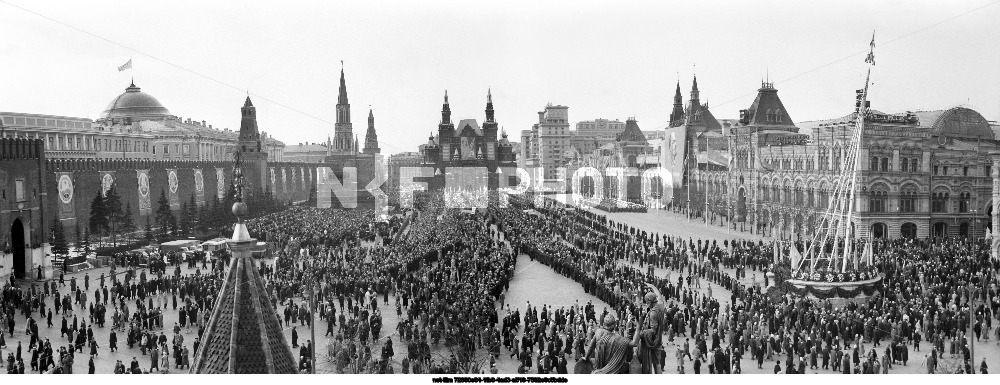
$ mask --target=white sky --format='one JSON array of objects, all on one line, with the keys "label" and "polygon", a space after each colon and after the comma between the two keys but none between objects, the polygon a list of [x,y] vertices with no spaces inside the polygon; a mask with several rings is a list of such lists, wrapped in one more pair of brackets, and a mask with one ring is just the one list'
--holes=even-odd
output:
[{"label": "white sky", "polygon": [[[862,86],[866,55],[873,28],[876,32],[876,66],[872,96],[872,108],[888,112],[941,109],[959,105],[972,106],[990,120],[1000,120],[1000,6],[996,0],[942,1],[895,1],[609,2],[493,2],[471,5],[464,1],[392,2],[78,1],[0,0],[0,111],[6,111],[97,118],[108,102],[128,86],[130,73],[116,70],[132,56],[136,85],[157,98],[175,115],[238,130],[241,105],[248,89],[257,107],[260,128],[288,144],[324,141],[333,131],[340,60],[345,62],[355,132],[363,141],[369,104],[374,108],[381,149],[386,154],[415,150],[438,125],[443,92],[448,88],[454,121],[470,117],[483,121],[487,87],[492,87],[497,119],[514,141],[537,120],[537,112],[548,102],[569,106],[570,121],[636,116],[641,128],[650,130],[667,122],[678,72],[686,103],[694,70],[698,74],[702,98],[719,118],[734,118],[751,103],[762,78],[769,74],[794,122],[843,116],[852,109],[854,90]],[[8,5],[14,4],[91,33],[99,38]]]}]

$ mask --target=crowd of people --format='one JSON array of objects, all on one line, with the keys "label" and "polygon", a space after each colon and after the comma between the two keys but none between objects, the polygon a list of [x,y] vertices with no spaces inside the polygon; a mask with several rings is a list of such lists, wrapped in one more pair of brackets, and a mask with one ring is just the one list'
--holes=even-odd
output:
[{"label": "crowd of people", "polygon": [[[820,369],[851,373],[887,372],[893,365],[908,365],[910,350],[919,351],[923,340],[925,356],[920,363],[929,372],[942,371],[942,362],[957,356],[947,370],[972,371],[967,333],[971,324],[976,339],[988,340],[1000,305],[995,279],[999,266],[989,258],[988,245],[982,241],[947,239],[921,241],[884,241],[876,246],[876,261],[885,272],[882,291],[862,304],[854,302],[836,309],[830,301],[768,295],[760,285],[740,283],[748,271],[765,276],[767,269],[772,268],[770,247],[748,242],[719,244],[673,238],[668,235],[650,234],[587,211],[575,210],[547,200],[542,206],[529,199],[521,199],[519,207],[540,211],[540,217],[514,211],[510,228],[520,232],[515,242],[557,271],[580,282],[588,290],[619,310],[634,313],[645,283],[655,285],[662,296],[671,302],[666,312],[665,331],[670,342],[682,335],[675,354],[679,371],[684,371],[686,358],[695,372],[706,362],[710,372],[739,372],[740,357],[752,358],[760,367],[777,354],[785,354],[785,373]],[[711,292],[697,294],[702,279],[731,293],[730,298],[715,298]],[[662,276],[652,275],[654,267],[666,270]],[[966,290],[971,282],[979,289],[971,294]],[[988,370],[983,359],[978,370]]]},{"label": "crowd of people", "polygon": [[[291,333],[301,372],[317,371],[313,340],[299,341],[299,329],[318,320],[317,330],[326,337],[325,367],[336,373],[496,373],[503,358],[515,361],[518,373],[659,373],[671,368],[678,372],[741,373],[746,359],[762,371],[773,363],[774,372],[886,373],[895,366],[919,365],[926,372],[988,372],[987,361],[971,362],[970,339],[1000,341],[1000,328],[992,325],[1000,309],[1000,292],[995,279],[1000,266],[989,258],[989,245],[982,241],[949,239],[878,241],[873,262],[883,275],[878,291],[867,299],[835,306],[832,300],[789,295],[782,290],[789,248],[804,249],[805,244],[697,240],[650,232],[614,222],[597,213],[527,196],[508,196],[509,206],[470,211],[447,208],[443,200],[427,199],[419,210],[404,210],[387,217],[373,210],[336,211],[298,207],[248,220],[248,231],[274,249],[275,261],[259,265],[269,297]],[[114,373],[141,373],[189,368],[226,270],[226,252],[188,274],[181,274],[182,256],[154,253],[116,257],[109,274],[8,285],[2,289],[0,357],[6,347],[4,334],[25,333],[29,344],[11,350],[2,362],[9,373],[39,372],[72,373],[76,353],[89,353],[89,371],[102,350],[117,353],[119,332],[129,349],[149,358],[146,366],[134,357],[128,365],[116,361]],[[503,305],[520,254],[576,282],[608,307],[576,301],[573,305],[526,304],[524,308]],[[94,329],[110,328],[110,337],[104,348],[94,337]],[[178,313],[175,325],[163,325],[167,310]],[[396,327],[386,325],[384,310],[395,312]],[[54,332],[38,333],[58,326],[61,334],[54,342]],[[181,331],[198,330],[189,342]]]},{"label": "crowd of people", "polygon": [[[8,283],[4,286],[0,307],[0,319],[4,320],[8,337],[21,330],[28,338],[27,347],[20,344],[7,354],[3,363],[8,373],[73,373],[76,352],[88,356],[88,373],[96,373],[95,360],[103,352],[119,352],[119,334],[130,350],[137,349],[141,355],[148,357],[148,365],[144,365],[134,356],[127,368],[119,359],[115,366],[114,373],[142,373],[189,368],[192,352],[197,350],[209,312],[219,288],[223,272],[221,268],[198,271],[194,274],[181,274],[180,259],[169,253],[123,253],[110,259],[110,271],[92,278],[88,271],[80,281],[75,275],[68,279],[62,272],[57,279],[30,282],[27,286]],[[164,314],[168,309],[178,312],[178,322],[171,326],[164,323]],[[185,342],[181,329],[197,328],[195,340]],[[95,329],[109,329],[106,345],[95,337]],[[5,338],[0,335],[0,353],[6,344]],[[168,265],[174,267],[173,274],[168,274]],[[58,340],[54,331],[59,330]]]}]

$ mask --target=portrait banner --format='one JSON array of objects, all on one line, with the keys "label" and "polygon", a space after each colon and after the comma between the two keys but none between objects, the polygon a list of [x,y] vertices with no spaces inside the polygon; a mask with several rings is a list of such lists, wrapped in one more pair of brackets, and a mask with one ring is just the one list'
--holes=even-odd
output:
[{"label": "portrait banner", "polygon": [[270,168],[270,189],[272,196],[277,195],[276,182],[276,177],[275,170],[272,166],[272,168]]},{"label": "portrait banner", "polygon": [[140,215],[149,215],[151,211],[151,204],[149,180],[148,170],[136,170],[137,176],[137,181],[138,203]]},{"label": "portrait banner", "polygon": [[193,169],[194,173],[195,197],[197,207],[201,207],[204,205],[205,201],[204,180],[203,176],[202,169]]},{"label": "portrait banner", "polygon": [[305,172],[304,168],[300,167],[299,169],[301,186],[301,191],[307,191],[307,186],[305,176]]},{"label": "portrait banner", "polygon": [[107,193],[111,188],[114,184],[114,175],[115,171],[100,171],[101,188],[101,192],[102,196],[106,197]]},{"label": "portrait banner", "polygon": [[56,172],[57,178],[58,193],[59,203],[58,216],[60,220],[73,219],[75,218],[74,202],[75,190],[72,172]]},{"label": "portrait banner", "polygon": [[217,184],[217,196],[221,202],[224,197],[226,192],[225,175],[223,168],[216,168]]},{"label": "portrait banner", "polygon": [[287,183],[287,169],[283,168],[281,169],[282,179],[282,192],[284,193],[288,193],[289,191]]},{"label": "portrait banner", "polygon": [[176,169],[167,169],[168,175],[168,198],[170,206],[172,210],[180,210],[180,201],[178,195],[178,191],[179,183]]}]

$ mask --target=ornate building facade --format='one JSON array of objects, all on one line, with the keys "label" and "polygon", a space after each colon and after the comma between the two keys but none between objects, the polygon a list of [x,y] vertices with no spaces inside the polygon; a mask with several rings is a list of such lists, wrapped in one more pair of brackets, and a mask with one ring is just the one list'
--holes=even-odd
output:
[{"label": "ornate building facade", "polygon": [[[872,110],[866,117],[859,159],[859,176],[854,226],[859,237],[918,238],[934,236],[983,237],[992,226],[992,161],[990,153],[1000,150],[1000,145],[990,122],[977,112],[964,106],[942,110],[887,114]],[[851,139],[857,115],[853,113],[839,118],[794,124],[771,83],[763,83],[751,108],[741,111],[740,123],[727,135],[731,159],[728,170],[708,173],[699,181],[713,193],[725,194],[728,204],[713,208],[721,214],[732,215],[737,222],[749,223],[761,233],[789,239],[805,238],[814,234],[816,222],[828,206],[835,178],[844,171],[839,168],[845,153],[844,148]]]},{"label": "ornate building facade", "polygon": [[[206,122],[180,118],[174,115],[155,97],[143,91],[133,83],[121,94],[112,99],[96,121],[84,118],[5,112],[0,112],[0,137],[43,140],[47,159],[132,159],[155,160],[229,161],[236,150],[238,142],[238,133],[228,129],[215,128]],[[262,132],[262,149],[268,156],[269,161],[280,163],[285,145]]]},{"label": "ornate building facade", "polygon": [[506,179],[501,187],[501,173],[505,173],[509,177],[513,177],[517,163],[516,156],[505,132],[499,132],[495,117],[491,93],[487,94],[486,118],[481,128],[476,119],[462,119],[457,126],[451,121],[451,113],[447,92],[445,92],[441,121],[436,136],[432,133],[427,144],[422,149],[423,160],[421,166],[433,174],[421,176],[420,181],[427,183],[429,191],[442,191],[447,188],[473,193],[486,192],[479,198],[487,198],[482,202],[491,205],[499,202],[498,188],[517,185],[516,180]]}]

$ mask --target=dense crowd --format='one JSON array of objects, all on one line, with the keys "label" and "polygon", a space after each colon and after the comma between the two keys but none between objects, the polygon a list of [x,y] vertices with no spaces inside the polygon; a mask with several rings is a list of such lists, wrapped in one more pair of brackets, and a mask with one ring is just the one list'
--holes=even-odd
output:
[{"label": "dense crowd", "polygon": [[[661,372],[669,366],[680,372],[741,373],[744,360],[782,372],[886,373],[896,365],[919,365],[927,372],[973,372],[969,338],[1000,341],[1000,329],[992,324],[1000,311],[1000,293],[995,278],[1000,266],[989,258],[989,245],[982,241],[945,239],[878,241],[873,262],[883,275],[879,291],[866,300],[835,307],[831,300],[789,295],[783,291],[789,247],[802,250],[806,245],[739,241],[710,242],[642,231],[597,214],[550,201],[510,195],[509,207],[470,211],[446,208],[440,200],[428,200],[420,209],[387,216],[368,210],[338,211],[295,207],[246,222],[251,235],[271,244],[275,263],[259,265],[268,294],[291,335],[301,371],[313,370],[314,341],[299,339],[299,329],[318,319],[317,331],[327,338],[324,360],[338,373],[495,373],[501,356],[516,360],[519,373],[596,373]],[[119,332],[127,347],[149,358],[114,365],[116,373],[139,373],[189,367],[229,259],[226,253],[199,259],[202,269],[183,255],[151,252],[118,256],[108,276],[48,280],[25,285],[6,284],[2,292],[0,350],[6,346],[4,336],[24,331],[30,342],[9,352],[3,362],[9,373],[34,372],[71,373],[76,353],[90,353],[89,371],[102,349],[117,351]],[[609,305],[607,309],[590,303],[554,306],[501,307],[520,253],[579,283],[585,291]],[[93,337],[93,328],[112,328],[105,347]],[[381,309],[391,309],[399,320],[394,329],[386,326]],[[60,342],[39,335],[39,327],[60,329]],[[179,323],[164,326],[164,311],[178,311]],[[185,341],[181,329],[197,328],[195,340]],[[196,269],[193,274],[181,274],[183,261]],[[988,371],[984,360],[974,369]]]},{"label": "dense crowd", "polygon": [[[876,245],[876,263],[884,268],[883,290],[863,304],[853,303],[837,309],[828,301],[769,295],[758,286],[739,283],[748,270],[764,276],[772,258],[770,248],[760,243],[739,242],[723,245],[686,241],[663,235],[645,233],[625,225],[613,223],[598,215],[561,206],[551,200],[540,206],[522,199],[520,207],[540,211],[540,217],[514,211],[506,228],[516,229],[523,235],[511,237],[525,249],[621,311],[634,313],[640,292],[646,283],[655,285],[670,303],[665,330],[669,342],[683,336],[674,355],[681,372],[686,366],[684,360],[690,360],[696,373],[705,361],[711,372],[739,372],[740,357],[752,358],[761,367],[777,354],[785,354],[785,373],[805,372],[807,368],[859,373],[887,372],[893,365],[908,365],[910,350],[919,351],[923,340],[925,355],[919,360],[929,373],[938,371],[946,357],[959,359],[949,370],[973,371],[966,332],[971,325],[975,339],[989,339],[1000,304],[995,278],[1000,266],[989,258],[988,244],[981,241],[946,239],[921,241],[885,241]],[[728,300],[694,292],[703,279],[732,293]],[[665,276],[653,276],[653,266],[666,269]],[[970,283],[978,289],[970,296],[966,289]],[[721,266],[735,271],[735,277],[723,271]],[[646,271],[640,270],[644,263],[650,265]],[[678,273],[676,281],[671,279],[671,273]],[[561,234],[554,239],[547,234]],[[983,360],[980,370],[987,369]]]}]

